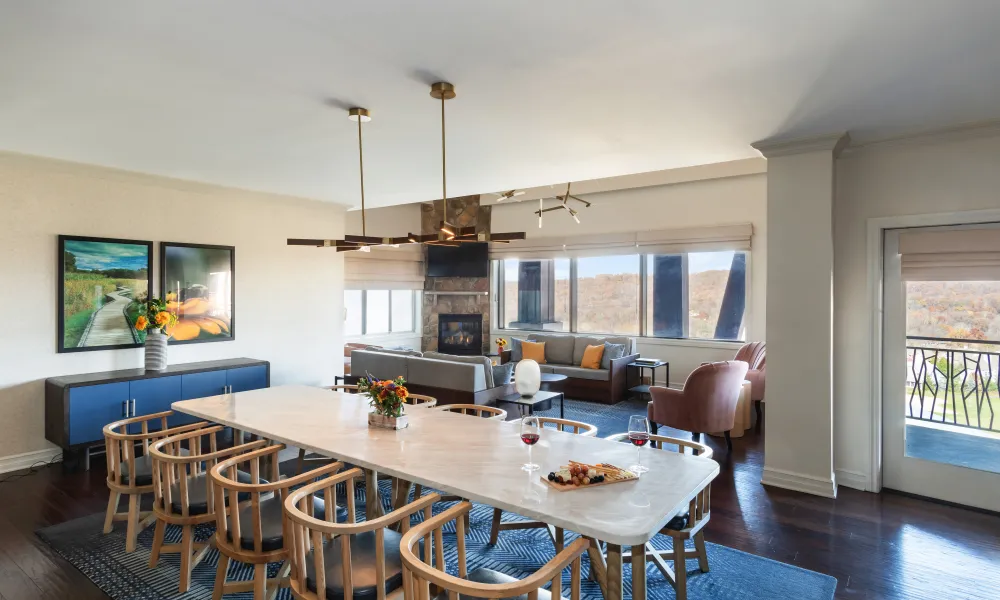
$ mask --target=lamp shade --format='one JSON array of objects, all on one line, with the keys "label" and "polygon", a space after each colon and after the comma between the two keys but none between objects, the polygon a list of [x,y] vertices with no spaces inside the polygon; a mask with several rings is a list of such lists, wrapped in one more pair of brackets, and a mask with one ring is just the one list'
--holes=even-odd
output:
[{"label": "lamp shade", "polygon": [[540,368],[536,361],[529,359],[518,361],[515,371],[515,385],[518,393],[524,396],[532,396],[539,391],[541,381],[540,378]]}]

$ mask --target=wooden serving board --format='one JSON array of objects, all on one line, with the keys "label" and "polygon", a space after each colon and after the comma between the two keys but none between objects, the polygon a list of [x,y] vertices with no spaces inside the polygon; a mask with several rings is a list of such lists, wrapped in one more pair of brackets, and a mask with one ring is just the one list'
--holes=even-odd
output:
[{"label": "wooden serving board", "polygon": [[540,477],[543,482],[549,486],[560,491],[573,491],[599,487],[609,485],[634,481],[638,480],[639,476],[629,471],[632,476],[627,478],[612,480],[606,480],[600,483],[594,483],[576,486],[571,484],[560,484],[547,479],[547,475]]}]

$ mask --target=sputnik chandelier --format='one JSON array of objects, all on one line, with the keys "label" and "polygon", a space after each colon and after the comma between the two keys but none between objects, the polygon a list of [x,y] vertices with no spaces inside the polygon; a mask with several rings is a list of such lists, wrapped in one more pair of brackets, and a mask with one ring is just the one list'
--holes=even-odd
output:
[{"label": "sputnik chandelier", "polygon": [[286,244],[291,245],[326,247],[336,247],[338,252],[351,251],[370,251],[370,247],[383,245],[396,246],[401,244],[420,243],[431,245],[457,246],[465,242],[487,242],[508,243],[514,240],[523,240],[526,236],[525,232],[494,233],[488,232],[476,232],[475,226],[460,227],[448,222],[446,151],[445,101],[456,97],[453,84],[445,82],[437,82],[432,85],[430,93],[432,97],[441,101],[442,194],[442,220],[438,225],[438,232],[420,235],[411,233],[404,237],[376,237],[367,235],[366,227],[362,133],[362,124],[371,120],[369,110],[362,108],[350,108],[348,118],[358,123],[358,139],[361,192],[362,235],[345,235],[343,239],[335,240],[309,239],[288,239]]},{"label": "sputnik chandelier", "polygon": [[578,224],[581,222],[578,216],[579,212],[568,205],[568,201],[571,200],[581,203],[588,208],[593,204],[569,193],[571,190],[571,181],[567,186],[565,194],[554,196],[561,203],[547,208],[544,207],[544,198],[539,198],[539,209],[533,212],[538,216],[538,227],[542,228],[543,223],[542,218],[543,213],[558,210],[565,210],[574,220]]}]

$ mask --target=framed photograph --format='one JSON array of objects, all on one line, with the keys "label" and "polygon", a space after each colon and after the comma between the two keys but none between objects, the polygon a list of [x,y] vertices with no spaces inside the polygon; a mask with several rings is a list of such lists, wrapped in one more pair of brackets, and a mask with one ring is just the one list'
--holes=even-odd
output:
[{"label": "framed photograph", "polygon": [[169,343],[178,344],[234,340],[235,249],[231,246],[225,246],[161,242],[160,247],[160,266],[161,284],[160,288],[169,310],[178,316],[178,322],[167,331],[170,335]]},{"label": "framed photograph", "polygon": [[60,235],[58,239],[58,319],[57,352],[72,352],[137,347],[144,341],[144,333],[137,331],[134,326],[140,304],[146,300],[152,287],[152,242],[131,240]]}]

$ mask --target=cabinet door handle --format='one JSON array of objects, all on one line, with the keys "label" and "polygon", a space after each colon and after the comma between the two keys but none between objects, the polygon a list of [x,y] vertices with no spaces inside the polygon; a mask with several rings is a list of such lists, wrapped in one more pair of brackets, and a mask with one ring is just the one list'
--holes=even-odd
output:
[{"label": "cabinet door handle", "polygon": [[136,416],[136,399],[131,399],[131,416],[134,417]]},{"label": "cabinet door handle", "polygon": [[122,418],[126,418],[128,409],[127,410],[128,402],[129,401],[122,401],[121,406],[121,414]]}]

